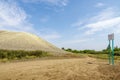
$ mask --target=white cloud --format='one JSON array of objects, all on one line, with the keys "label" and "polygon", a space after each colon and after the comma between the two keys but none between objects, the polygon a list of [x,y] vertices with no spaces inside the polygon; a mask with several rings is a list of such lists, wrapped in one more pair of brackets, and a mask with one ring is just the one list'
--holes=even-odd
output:
[{"label": "white cloud", "polygon": [[118,11],[114,8],[107,8],[103,10],[96,15],[89,18],[83,21],[79,21],[73,24],[81,24],[79,25],[75,25],[80,28],[77,29],[79,30],[83,29],[84,30],[86,35],[92,34],[96,34],[94,33],[102,31],[106,32],[104,31],[115,32],[116,34],[116,30],[117,32],[119,28],[120,30],[120,18],[119,11]]},{"label": "white cloud", "polygon": [[101,7],[105,6],[105,4],[101,2],[98,3],[94,6],[97,7]]},{"label": "white cloud", "polygon": [[44,3],[57,6],[66,6],[68,4],[68,0],[23,0],[23,2],[32,3],[39,3],[37,2],[41,3]]},{"label": "white cloud", "polygon": [[[0,29],[2,30],[6,30],[19,31],[23,31],[32,33],[37,34],[43,38],[49,40],[56,39],[61,37],[58,33],[52,30],[48,29],[43,28],[45,29],[44,30],[40,29],[42,30],[34,30],[36,29],[32,26],[34,25],[30,23],[28,19],[29,19],[28,14],[26,14],[25,10],[20,7],[17,3],[18,2],[13,2],[16,0],[5,0],[7,1],[1,0],[0,3]],[[48,20],[48,17],[44,17],[46,18],[41,18],[40,21],[45,22]]]},{"label": "white cloud", "polygon": [[114,28],[118,26],[120,27],[120,17],[115,17],[117,18],[114,18],[106,20],[100,21],[93,23],[92,23],[85,25],[87,29],[88,27],[89,29],[87,32],[86,30],[86,34],[93,34],[98,31],[101,31],[107,29],[111,28],[109,29]]},{"label": "white cloud", "polygon": [[[76,33],[77,31],[78,35],[77,37],[85,38],[90,37],[90,38],[94,38],[93,42],[92,40],[91,40],[83,42],[81,42],[81,46],[77,45],[79,46],[73,44],[72,48],[73,47],[83,48],[87,49],[85,48],[92,49],[90,48],[100,50],[106,48],[108,44],[107,43],[107,39],[108,41],[107,35],[111,33],[115,33],[115,45],[119,45],[119,41],[120,29],[120,10],[119,12],[118,8],[114,7],[108,7],[110,8],[106,8],[99,12],[96,12],[96,15],[94,15],[90,17],[88,17],[82,20],[79,20],[74,23],[72,25],[74,24],[75,27],[73,27],[77,29]],[[78,44],[80,44],[79,42]]]},{"label": "white cloud", "polygon": [[78,27],[82,25],[83,23],[80,21],[77,22],[72,24],[71,26],[74,27]]},{"label": "white cloud", "polygon": [[120,14],[116,12],[118,12],[115,8],[109,7],[111,8],[106,8],[99,12],[97,15],[93,16],[90,18],[89,19],[90,22],[98,21],[107,20],[105,19],[110,19],[119,15]]},{"label": "white cloud", "polygon": [[26,13],[22,8],[17,5],[17,3],[16,3],[11,0],[5,0],[7,1],[1,0],[0,3],[0,29],[14,30],[29,31],[34,31],[33,27],[32,29],[32,24],[29,23],[27,19],[28,17]]}]

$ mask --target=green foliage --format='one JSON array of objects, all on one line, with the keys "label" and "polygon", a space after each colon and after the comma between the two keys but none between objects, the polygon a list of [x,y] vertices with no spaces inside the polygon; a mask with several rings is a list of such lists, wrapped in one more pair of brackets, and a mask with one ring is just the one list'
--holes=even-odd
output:
[{"label": "green foliage", "polygon": [[120,51],[115,51],[114,54],[116,56],[120,56]]},{"label": "green foliage", "polygon": [[[78,53],[91,54],[108,54],[108,51],[111,49],[107,47],[107,48],[102,50],[102,51],[89,50],[88,49],[84,50],[73,50],[69,48],[67,49],[64,48],[65,51],[68,51],[73,53],[77,53],[78,55]],[[114,49],[114,55],[116,56],[120,56],[120,48],[118,48],[117,45]]]},{"label": "green foliage", "polygon": [[64,50],[69,52],[76,53],[87,53],[94,54],[99,53],[97,51],[93,50],[73,50],[69,48],[67,49],[64,48]]},{"label": "green foliage", "polygon": [[0,50],[0,59],[4,59],[2,60],[6,59],[10,60],[15,59],[19,59],[33,57],[43,57],[51,55],[46,52],[42,51],[30,51],[16,50]]},{"label": "green foliage", "polygon": [[69,48],[67,49],[66,50],[66,51],[71,52],[73,50]]},{"label": "green foliage", "polygon": [[83,53],[88,53],[93,54],[97,53],[93,50],[83,50]]},{"label": "green foliage", "polygon": [[[102,51],[88,50],[89,49],[85,50],[73,50],[69,48],[67,49],[64,48],[65,51],[68,51],[76,54],[82,56],[80,55],[85,55],[91,57],[102,59],[108,59],[108,55],[110,48],[106,47],[108,48],[102,50]],[[114,47],[114,54],[115,56],[114,55],[115,60],[120,60],[120,47],[119,49],[116,45],[116,47]]]},{"label": "green foliage", "polygon": [[114,49],[114,51],[120,51],[120,47],[119,49],[117,45]]},{"label": "green foliage", "polygon": [[106,54],[88,54],[89,58],[90,57],[101,59],[108,59],[108,55]]}]

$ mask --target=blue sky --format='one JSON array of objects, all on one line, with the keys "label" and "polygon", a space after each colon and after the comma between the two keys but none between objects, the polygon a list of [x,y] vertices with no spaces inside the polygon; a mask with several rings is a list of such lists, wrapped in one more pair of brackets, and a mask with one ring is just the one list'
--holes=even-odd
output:
[{"label": "blue sky", "polygon": [[0,30],[25,31],[28,32],[35,34],[48,41],[60,48],[62,47],[82,50],[83,49],[90,49],[101,50],[107,47],[108,43],[108,37],[107,39],[108,34],[113,33],[115,34],[115,46],[119,46],[120,48],[120,0],[0,0]]}]

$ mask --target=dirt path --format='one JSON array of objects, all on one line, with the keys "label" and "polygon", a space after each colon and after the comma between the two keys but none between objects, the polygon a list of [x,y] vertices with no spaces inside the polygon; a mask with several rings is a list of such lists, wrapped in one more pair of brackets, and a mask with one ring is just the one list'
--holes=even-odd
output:
[{"label": "dirt path", "polygon": [[[106,79],[102,79],[101,76],[102,75],[98,68],[100,63],[98,63],[98,61],[96,59],[87,57],[88,58],[72,59],[64,59],[48,60],[44,60],[30,61],[22,62],[12,63],[0,64],[0,80],[108,80]],[[103,64],[107,64],[105,63],[107,62],[103,63]]]}]

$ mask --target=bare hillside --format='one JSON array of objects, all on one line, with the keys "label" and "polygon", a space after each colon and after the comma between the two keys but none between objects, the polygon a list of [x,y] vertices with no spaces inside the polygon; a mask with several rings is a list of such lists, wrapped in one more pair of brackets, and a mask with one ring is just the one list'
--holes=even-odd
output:
[{"label": "bare hillside", "polygon": [[29,33],[23,32],[16,32],[4,31],[0,31],[0,49],[15,50],[40,50],[45,51],[56,52],[60,53],[58,52],[65,52],[60,49],[51,44],[37,36]]}]

